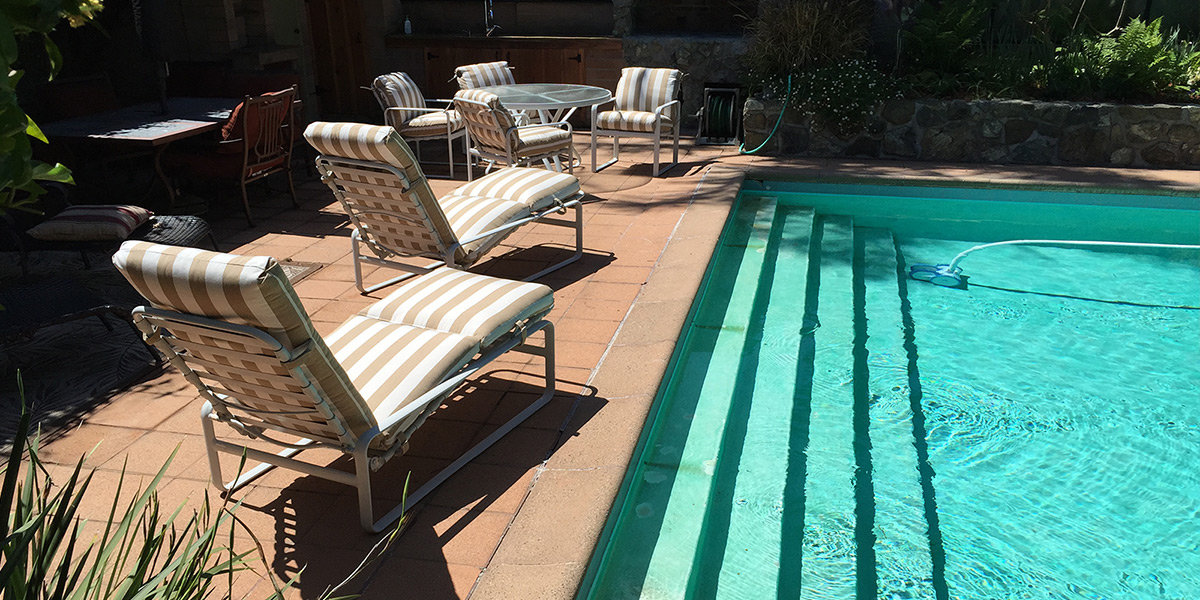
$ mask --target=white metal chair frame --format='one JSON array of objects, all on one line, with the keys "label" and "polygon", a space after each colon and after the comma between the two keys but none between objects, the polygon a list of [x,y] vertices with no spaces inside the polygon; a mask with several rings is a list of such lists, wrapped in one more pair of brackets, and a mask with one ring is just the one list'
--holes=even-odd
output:
[{"label": "white metal chair frame", "polygon": [[[294,443],[277,440],[265,433],[261,427],[247,426],[238,419],[236,412],[251,413],[255,410],[239,404],[235,398],[213,391],[187,361],[171,342],[173,328],[198,332],[224,340],[270,350],[303,391],[295,393],[318,406],[329,421],[340,421],[340,415],[327,408],[333,405],[317,386],[311,384],[311,375],[305,366],[289,366],[308,351],[311,341],[292,351],[269,333],[253,327],[167,310],[139,307],[133,311],[134,322],[150,344],[158,350],[198,388],[206,401],[202,409],[202,420],[212,483],[226,493],[235,491],[277,466],[355,487],[358,492],[360,522],[364,530],[374,533],[382,531],[402,516],[406,507],[417,503],[468,462],[479,455],[548,402],[555,392],[554,328],[552,322],[542,319],[519,327],[481,351],[477,357],[414,401],[356,438],[345,426],[340,440],[321,441],[304,438]],[[460,384],[508,350],[544,357],[545,384],[543,393],[523,410],[436,475],[415,492],[408,493],[402,502],[375,521],[371,490],[371,473],[381,468],[390,458],[406,449],[408,438]],[[354,473],[291,458],[303,450],[316,447],[332,447],[353,455]],[[213,421],[224,422],[243,435],[283,447],[279,453],[272,453],[216,438]],[[224,481],[218,451],[245,457],[260,463],[231,481]],[[419,417],[403,432],[403,438],[382,451],[372,447],[372,440],[418,413]],[[540,347],[527,343],[527,337],[539,331],[544,331],[544,343]]]},{"label": "white metal chair frame", "polygon": [[[414,142],[418,162],[421,162],[421,146],[420,142],[446,139],[449,170],[449,178],[454,180],[454,171],[455,163],[454,159],[453,142],[459,139],[463,140],[464,163],[467,168],[468,181],[473,181],[473,173],[469,166],[470,154],[470,144],[467,132],[466,125],[458,131],[453,131],[449,119],[447,119],[445,134],[422,136],[415,136],[411,134],[400,134],[407,141]],[[421,112],[449,112],[449,109],[405,107],[388,107],[384,109],[385,123],[392,124],[387,115],[392,112],[408,111]],[[453,102],[445,99],[427,99],[428,102]]]},{"label": "white metal chair frame", "polygon": [[[414,222],[410,215],[385,210],[363,210],[338,183],[338,174],[365,175],[375,178],[384,173],[396,177],[400,193],[409,193],[413,186],[402,170],[387,164],[324,155],[320,155],[315,162],[322,181],[331,189],[350,219],[354,229],[351,235],[353,261],[356,286],[364,295],[443,265],[460,269],[470,265],[456,265],[455,256],[459,248],[469,243],[513,230],[525,224],[536,221],[556,226],[574,228],[576,235],[575,249],[571,256],[528,277],[523,281],[532,281],[581,259],[583,252],[583,237],[582,190],[572,197],[531,215],[457,241],[445,247],[440,255],[416,254],[390,247],[370,237],[363,238],[362,232],[371,230],[361,222],[361,216],[374,213],[386,215],[399,220]],[[369,287],[363,286],[362,262],[402,270],[407,273]],[[420,266],[389,260],[388,256],[419,256],[435,259],[435,262]],[[570,208],[574,210],[574,219],[570,220],[551,217],[554,213],[563,214]],[[370,253],[362,252],[363,244],[370,249]]]},{"label": "white metal chair frame", "polygon": [[[475,143],[470,133],[471,125],[469,119],[466,128],[469,141],[468,154],[488,163],[485,174],[489,173],[500,160],[512,166],[525,166],[535,161],[541,161],[547,169],[562,172],[561,150],[526,156],[518,156],[513,153],[517,142],[519,130],[540,127],[557,127],[565,129],[568,134],[568,142],[566,154],[567,172],[572,173],[577,154],[574,148],[573,137],[573,127],[568,121],[562,121],[515,126],[504,131],[505,138],[506,154],[501,154],[487,150]],[[498,131],[503,128],[487,104],[466,98],[457,98],[453,101],[482,107],[493,118],[493,125]],[[519,121],[519,114],[509,111],[515,121]],[[550,167],[553,160],[554,168]]]},{"label": "white metal chair frame", "polygon": [[[672,107],[680,105],[680,100],[676,99],[659,106],[653,111],[655,116],[653,128],[653,132],[642,132],[599,128],[597,124],[597,116],[599,112],[599,107],[611,102],[616,102],[614,98],[593,107],[591,119],[591,156],[593,172],[597,172],[614,164],[619,160],[619,137],[631,137],[649,139],[653,140],[653,176],[658,177],[678,164],[680,132],[680,118],[674,119],[671,129],[671,135],[673,139],[673,151],[672,162],[659,170],[662,132],[662,118],[665,112]],[[598,139],[601,136],[613,137],[613,147],[612,158],[603,164],[597,164],[597,153]]]},{"label": "white metal chair frame", "polygon": [[[472,172],[469,166],[469,142],[465,125],[460,131],[453,131],[451,121],[447,118],[445,134],[418,136],[410,134],[399,134],[407,141],[414,142],[417,159],[421,163],[421,146],[420,142],[446,139],[449,170],[449,178],[454,180],[454,171],[455,163],[454,159],[453,142],[458,139],[463,139],[464,161],[467,165],[468,182],[473,180]],[[372,93],[384,111],[384,123],[399,129],[388,115],[393,112],[414,112],[425,113],[450,112],[453,103],[453,99],[442,99],[424,98],[426,104],[444,104],[446,108],[391,106],[388,98],[384,96],[382,91],[373,86],[361,86]]]}]

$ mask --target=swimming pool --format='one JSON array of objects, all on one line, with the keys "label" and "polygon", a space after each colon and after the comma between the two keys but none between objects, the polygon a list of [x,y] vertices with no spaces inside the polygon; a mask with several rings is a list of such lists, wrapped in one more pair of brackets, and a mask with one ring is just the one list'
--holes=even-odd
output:
[{"label": "swimming pool", "polygon": [[962,261],[971,285],[964,291],[907,279],[908,265],[943,263],[973,245],[1021,237],[1200,244],[1200,198],[1033,190],[898,187],[887,185],[748,182],[726,226],[612,517],[580,595],[589,598],[1200,598],[1200,276],[1200,252],[1194,250],[1004,246],[978,251]]}]

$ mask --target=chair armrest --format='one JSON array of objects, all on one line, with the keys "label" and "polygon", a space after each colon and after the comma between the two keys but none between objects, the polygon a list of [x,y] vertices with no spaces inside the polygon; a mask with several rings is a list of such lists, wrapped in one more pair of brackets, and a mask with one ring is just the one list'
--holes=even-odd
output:
[{"label": "chair armrest", "polygon": [[408,111],[428,113],[442,112],[446,112],[446,109],[438,108],[429,108],[407,107],[388,107],[384,109],[385,114],[392,111]]},{"label": "chair armrest", "polygon": [[661,105],[656,108],[654,112],[656,119],[660,118],[662,114],[665,110],[673,105],[677,105],[681,102],[677,99]]},{"label": "chair armrest", "polygon": [[573,132],[573,127],[569,122],[563,121],[557,121],[559,122],[542,123],[523,125],[514,127],[513,129],[521,129],[550,126],[555,127],[564,126],[568,132]]},{"label": "chair armrest", "polygon": [[606,104],[613,103],[615,103],[615,97],[610,97],[609,99],[599,103],[592,105],[592,109],[596,109]]}]

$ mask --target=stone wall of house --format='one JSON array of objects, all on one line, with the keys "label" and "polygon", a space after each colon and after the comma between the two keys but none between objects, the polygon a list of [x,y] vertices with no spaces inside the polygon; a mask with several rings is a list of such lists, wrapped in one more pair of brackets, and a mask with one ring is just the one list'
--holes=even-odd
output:
[{"label": "stone wall of house", "polygon": [[[982,101],[897,99],[884,104],[859,133],[839,134],[814,123],[812,118],[790,109],[777,133],[760,152],[770,154],[859,157],[1004,164],[1057,164],[1066,165],[1155,167],[1200,169],[1200,105],[1124,105],[1008,100]],[[749,99],[744,108],[745,147],[758,147],[774,127],[782,107],[780,101]]]},{"label": "stone wall of house", "polygon": [[682,93],[683,125],[688,128],[694,127],[696,120],[690,116],[697,114],[703,99],[703,90],[706,83],[738,84],[740,80],[739,69],[740,56],[745,52],[746,42],[743,38],[687,36],[629,36],[622,39],[625,64],[631,66],[664,67],[678,68],[685,74]]}]

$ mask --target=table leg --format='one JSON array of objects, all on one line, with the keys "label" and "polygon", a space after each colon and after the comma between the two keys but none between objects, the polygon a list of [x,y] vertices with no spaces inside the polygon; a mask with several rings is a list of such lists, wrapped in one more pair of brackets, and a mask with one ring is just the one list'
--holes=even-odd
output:
[{"label": "table leg", "polygon": [[176,205],[176,193],[172,183],[166,174],[162,166],[161,158],[169,144],[164,144],[154,147],[153,164],[156,173],[166,189],[168,196],[168,212],[174,209]]}]

